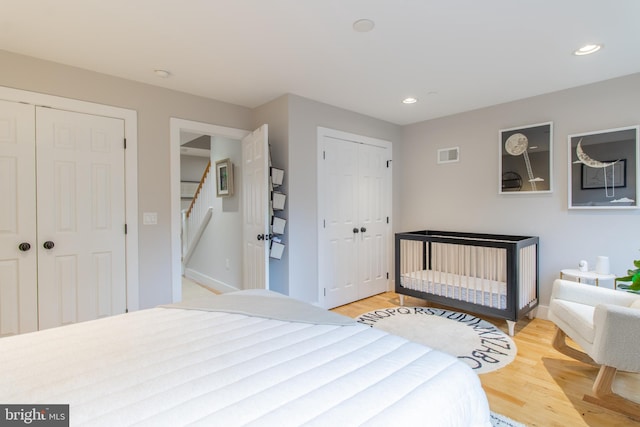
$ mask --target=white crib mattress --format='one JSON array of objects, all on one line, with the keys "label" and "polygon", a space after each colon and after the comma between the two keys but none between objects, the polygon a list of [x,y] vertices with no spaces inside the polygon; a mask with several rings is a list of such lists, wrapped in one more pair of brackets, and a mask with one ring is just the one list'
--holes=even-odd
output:
[{"label": "white crib mattress", "polygon": [[[490,426],[488,403],[477,376],[467,365],[448,355],[367,326],[329,317],[325,324],[317,308],[310,306],[314,319],[292,320],[303,313],[295,307],[290,320],[272,318],[262,310],[257,316],[242,312],[236,301],[231,314],[201,302],[191,307],[160,307],[32,333],[0,339],[0,401],[4,404],[70,404],[70,425],[112,426],[135,425],[162,426],[195,425],[218,426],[254,425],[259,426],[291,426],[306,425],[329,426],[423,424],[445,426]],[[274,298],[255,295],[255,306],[260,306],[260,298]]]},{"label": "white crib mattress", "polygon": [[465,276],[452,273],[447,273],[434,270],[422,270],[401,274],[401,285],[405,288],[463,301],[500,309],[506,309],[507,305],[507,286],[505,282]]}]

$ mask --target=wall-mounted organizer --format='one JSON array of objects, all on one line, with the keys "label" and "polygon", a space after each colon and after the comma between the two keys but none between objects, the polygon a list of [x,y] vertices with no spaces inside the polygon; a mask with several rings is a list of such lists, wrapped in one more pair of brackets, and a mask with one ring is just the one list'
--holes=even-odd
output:
[{"label": "wall-mounted organizer", "polygon": [[286,245],[282,241],[285,230],[287,220],[278,216],[275,214],[285,209],[286,195],[278,188],[282,185],[284,177],[284,170],[272,166],[271,161],[271,154],[269,160],[270,172],[269,176],[271,193],[271,231],[272,239],[271,237],[270,257],[276,259],[281,259]]},{"label": "wall-mounted organizer", "polygon": [[276,238],[273,238],[271,242],[270,257],[276,259],[281,259],[282,256],[284,251],[285,245],[276,241]]},{"label": "wall-mounted organizer", "polygon": [[285,227],[286,225],[286,221],[285,219],[274,216],[271,223],[272,227],[272,233],[280,235],[284,234]]},{"label": "wall-mounted organizer", "polygon": [[273,191],[272,194],[272,205],[274,210],[284,210],[286,199],[286,195],[283,193],[277,191]]}]

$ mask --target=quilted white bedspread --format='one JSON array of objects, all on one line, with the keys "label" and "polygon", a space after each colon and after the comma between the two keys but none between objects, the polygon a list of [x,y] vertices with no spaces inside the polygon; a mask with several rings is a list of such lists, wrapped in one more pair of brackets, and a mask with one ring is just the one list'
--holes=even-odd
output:
[{"label": "quilted white bedspread", "polygon": [[218,426],[252,425],[259,426],[295,426],[408,425],[489,427],[489,407],[477,375],[455,358],[364,325],[333,325],[295,322],[220,311],[158,307],[108,318],[0,339],[0,404],[70,404],[70,425],[122,426],[126,425],[165,426],[193,425]]}]

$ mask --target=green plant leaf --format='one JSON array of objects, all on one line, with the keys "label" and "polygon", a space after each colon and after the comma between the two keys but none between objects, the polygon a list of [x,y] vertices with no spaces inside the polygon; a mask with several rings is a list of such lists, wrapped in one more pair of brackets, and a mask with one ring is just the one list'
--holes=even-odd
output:
[{"label": "green plant leaf", "polygon": [[640,260],[634,260],[633,262],[634,266],[638,269],[640,269]]}]

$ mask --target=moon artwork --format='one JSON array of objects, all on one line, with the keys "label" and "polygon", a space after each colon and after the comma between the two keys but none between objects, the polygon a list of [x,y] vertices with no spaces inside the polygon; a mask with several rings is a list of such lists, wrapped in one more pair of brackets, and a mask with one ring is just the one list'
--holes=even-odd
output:
[{"label": "moon artwork", "polygon": [[[568,135],[568,209],[639,209],[638,201],[640,196],[640,137],[640,126],[635,125],[626,127],[572,134]],[[538,163],[533,163],[535,170]]]},{"label": "moon artwork", "polygon": [[528,139],[523,133],[516,133],[508,137],[505,143],[505,148],[506,152],[513,156],[517,156],[522,155],[524,159],[531,187],[533,191],[537,191],[536,184],[537,181],[545,181],[541,178],[536,178],[533,173],[530,160],[527,152],[528,146]]},{"label": "moon artwork", "polygon": [[[608,162],[603,162],[592,158],[583,151],[582,144],[582,137],[576,145],[576,155],[578,159],[575,163],[581,163],[588,167],[593,168],[603,169],[605,197],[612,198],[610,197],[615,197],[615,175],[614,171],[615,165],[618,161]],[[607,174],[607,167],[611,167],[611,174]],[[608,183],[607,179],[610,175],[612,183]]]}]

